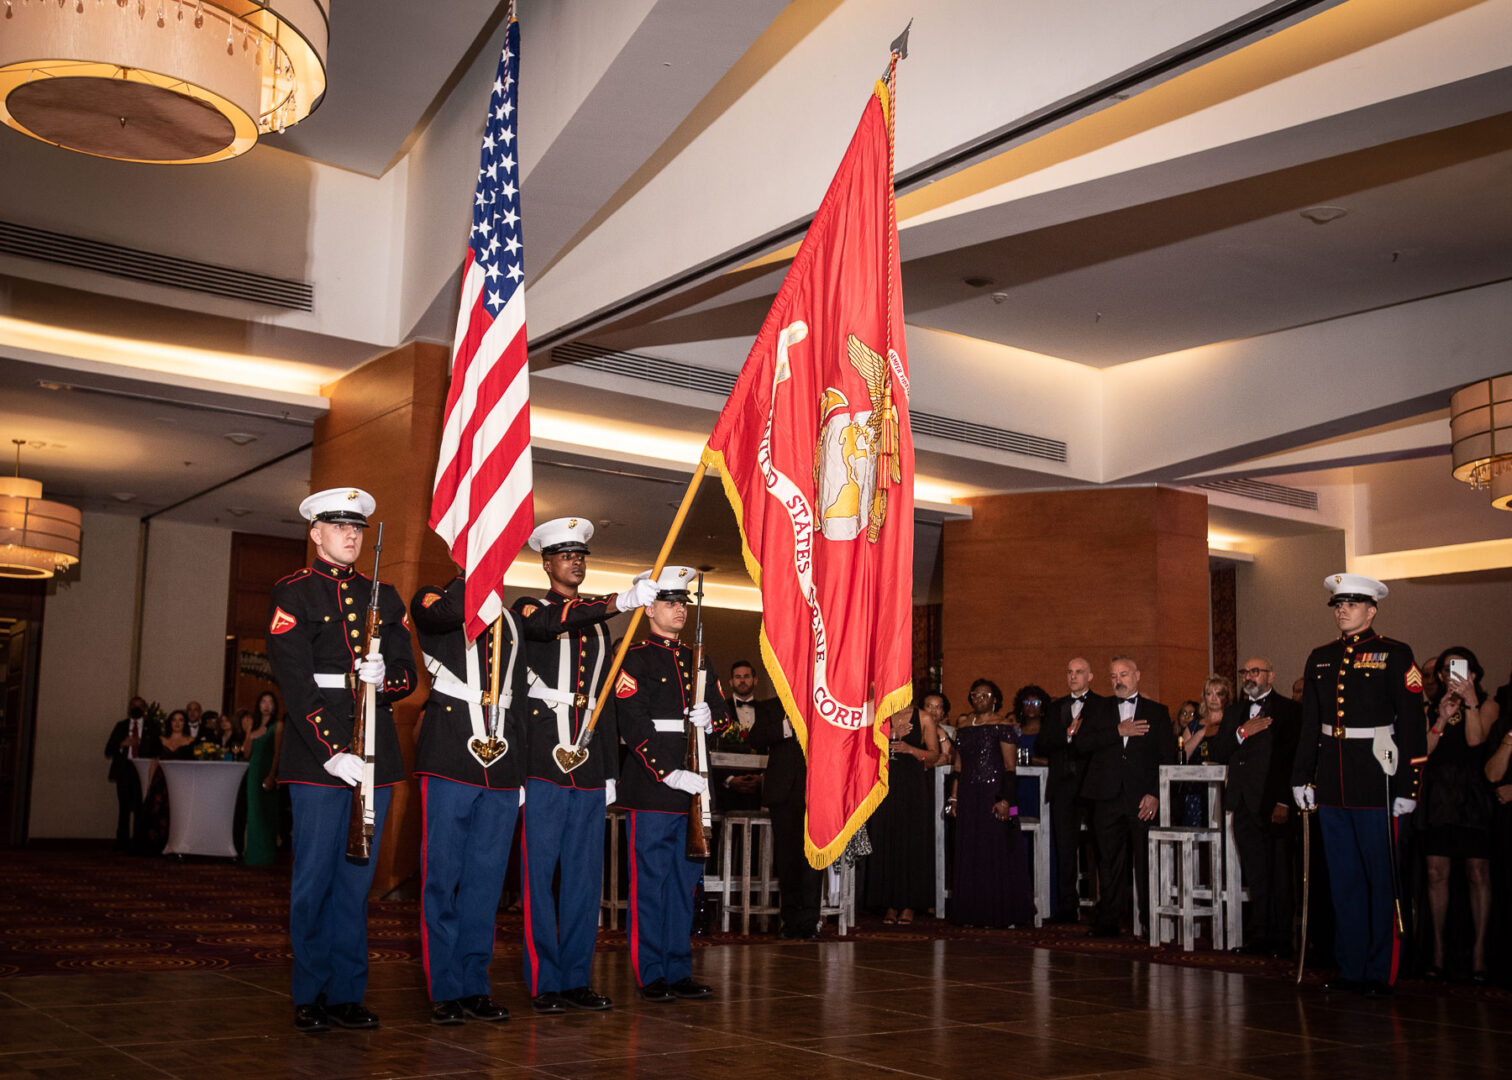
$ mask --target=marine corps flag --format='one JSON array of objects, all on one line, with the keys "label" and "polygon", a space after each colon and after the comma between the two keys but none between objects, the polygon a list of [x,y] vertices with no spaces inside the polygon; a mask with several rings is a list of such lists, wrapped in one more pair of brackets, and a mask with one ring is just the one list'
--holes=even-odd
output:
[{"label": "marine corps flag", "polygon": [[830,864],[888,790],[886,717],[911,703],[912,630],[913,460],[892,178],[889,82],[879,80],[843,159],[776,298],[703,454],[704,464],[718,467],[741,529],[746,566],[762,593],[761,648],[766,665],[808,759],[806,853],[814,867]]}]

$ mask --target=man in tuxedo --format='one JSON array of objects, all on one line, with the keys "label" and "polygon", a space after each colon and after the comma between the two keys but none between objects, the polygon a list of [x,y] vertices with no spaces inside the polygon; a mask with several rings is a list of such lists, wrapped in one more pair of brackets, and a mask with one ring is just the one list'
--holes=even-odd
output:
[{"label": "man in tuxedo", "polygon": [[[750,741],[758,715],[776,714],[779,725],[783,707],[775,698],[758,700],[756,696],[758,681],[753,665],[747,660],[735,661],[730,670],[731,693],[725,697],[726,714],[730,722],[709,746],[712,752],[744,754],[755,753]],[[749,812],[758,809],[761,803],[762,774],[760,770],[721,768],[711,768],[711,792],[715,808],[721,811]]]},{"label": "man in tuxedo", "polygon": [[1233,813],[1233,831],[1243,880],[1250,897],[1245,929],[1245,943],[1232,951],[1283,956],[1291,952],[1293,904],[1292,897],[1293,822],[1290,806],[1290,772],[1300,729],[1300,706],[1273,691],[1274,669],[1268,660],[1257,657],[1247,660],[1240,672],[1243,696],[1226,708],[1211,758],[1229,767],[1224,795],[1224,809]]},{"label": "man in tuxedo", "polygon": [[1095,713],[1098,703],[1106,700],[1089,690],[1093,675],[1091,666],[1085,658],[1075,657],[1068,662],[1066,674],[1068,694],[1052,702],[1044,717],[1035,749],[1048,763],[1047,801],[1051,811],[1051,838],[1054,869],[1053,912],[1047,922],[1075,924],[1080,920],[1077,862],[1081,825],[1088,806],[1080,796],[1086,760],[1075,740],[1085,718]]},{"label": "man in tuxedo", "polygon": [[1117,937],[1131,910],[1130,849],[1132,845],[1134,882],[1143,903],[1148,896],[1148,831],[1158,814],[1159,766],[1175,763],[1177,751],[1168,708],[1139,694],[1140,668],[1130,656],[1114,656],[1110,670],[1113,698],[1100,703],[1073,741],[1089,756],[1081,794],[1092,803],[1093,829],[1099,852],[1099,901],[1092,936]]},{"label": "man in tuxedo", "polygon": [[142,798],[140,778],[133,761],[138,758],[153,758],[159,755],[159,736],[147,719],[147,705],[144,699],[134,696],[129,703],[128,717],[115,723],[105,749],[105,755],[110,761],[109,778],[116,786],[118,801],[118,816],[115,851],[130,850],[134,816],[140,807]]},{"label": "man in tuxedo", "polygon": [[185,707],[185,711],[187,723],[186,731],[195,741],[202,741],[210,735],[209,731],[204,729],[203,720],[203,709],[201,703],[197,701],[190,701]]},{"label": "man in tuxedo", "polygon": [[750,734],[751,748],[769,755],[762,786],[762,803],[770,808],[773,836],[773,851],[779,882],[779,898],[783,938],[817,940],[822,874],[809,865],[804,850],[804,824],[806,804],[806,762],[803,751],[782,708],[764,711],[758,710]]}]

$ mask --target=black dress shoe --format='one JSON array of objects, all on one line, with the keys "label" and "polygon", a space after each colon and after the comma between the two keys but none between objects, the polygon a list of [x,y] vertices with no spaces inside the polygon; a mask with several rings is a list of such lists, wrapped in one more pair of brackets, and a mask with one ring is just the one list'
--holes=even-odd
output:
[{"label": "black dress shoe", "polygon": [[326,1006],[326,1011],[330,1020],[341,1027],[351,1029],[370,1029],[379,1027],[379,1018],[359,1002],[351,1002]]},{"label": "black dress shoe", "polygon": [[612,1001],[608,998],[593,991],[587,985],[561,992],[560,997],[568,1005],[577,1009],[591,1011],[602,1011],[612,1008]]},{"label": "black dress shoe", "polygon": [[510,1015],[507,1009],[492,1001],[488,995],[472,995],[461,999],[456,1003],[467,1018],[480,1021],[493,1022],[508,1020]]},{"label": "black dress shoe", "polygon": [[1360,986],[1359,992],[1366,998],[1385,998],[1393,995],[1393,988],[1388,984],[1378,980],[1365,980]]},{"label": "black dress shoe", "polygon": [[696,982],[690,977],[686,977],[672,984],[669,988],[671,993],[678,998],[688,999],[707,998],[713,996],[713,989],[708,985]]},{"label": "black dress shoe", "polygon": [[545,992],[532,997],[532,1007],[537,1013],[553,1015],[565,1013],[566,1005],[561,996],[555,992]]},{"label": "black dress shoe", "polygon": [[464,1021],[463,1009],[460,1002],[455,1000],[445,1000],[433,1002],[430,1020],[432,1024],[443,1025],[461,1025]]},{"label": "black dress shoe", "polygon": [[294,1025],[297,1031],[308,1033],[324,1032],[329,1030],[329,1023],[325,1008],[319,1004],[295,1005],[294,1014]]},{"label": "black dress shoe", "polygon": [[665,1003],[675,1001],[676,997],[664,978],[658,978],[649,983],[637,988],[637,994],[644,1000],[657,1003]]},{"label": "black dress shoe", "polygon": [[1321,989],[1326,993],[1357,993],[1362,991],[1364,984],[1358,981],[1341,977],[1336,977],[1323,983]]}]

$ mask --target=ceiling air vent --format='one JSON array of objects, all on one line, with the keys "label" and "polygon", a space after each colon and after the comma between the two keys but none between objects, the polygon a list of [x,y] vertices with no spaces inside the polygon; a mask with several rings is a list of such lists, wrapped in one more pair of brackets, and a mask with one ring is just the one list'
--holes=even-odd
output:
[{"label": "ceiling air vent", "polygon": [[301,311],[313,311],[313,287],[311,283],[236,269],[0,221],[0,254],[29,258],[142,282]]},{"label": "ceiling air vent", "polygon": [[[646,355],[614,351],[581,343],[570,343],[553,348],[551,355],[554,362],[569,363],[595,371],[713,394],[727,399],[737,379],[735,374]],[[914,433],[975,446],[990,448],[1060,463],[1067,461],[1067,445],[1060,441],[914,410],[911,415]]]},{"label": "ceiling air vent", "polygon": [[1314,511],[1318,509],[1318,494],[1314,491],[1293,488],[1257,480],[1237,478],[1233,479],[1221,479],[1198,482],[1193,486],[1266,502]]}]

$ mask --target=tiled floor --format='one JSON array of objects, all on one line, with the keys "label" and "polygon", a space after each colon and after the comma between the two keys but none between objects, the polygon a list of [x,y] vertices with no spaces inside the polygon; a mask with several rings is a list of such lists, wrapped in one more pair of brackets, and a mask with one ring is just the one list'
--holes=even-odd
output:
[{"label": "tiled floor", "polygon": [[610,1013],[535,1017],[513,964],[495,968],[496,994],[515,1014],[509,1023],[440,1028],[429,1025],[422,972],[411,962],[374,965],[367,1003],[384,1018],[380,1030],[301,1036],[291,1030],[286,971],[49,975],[0,979],[0,1078],[272,1078],[464,1077],[794,1080],[908,1075],[945,1078],[1176,1078],[1308,1080],[1509,1076],[1512,1068],[1512,1008],[1505,1001],[1408,989],[1388,1001],[1325,997],[1316,989],[1299,991],[1283,979],[1166,966],[971,941],[866,942],[700,948],[696,972],[717,989],[713,1001],[648,1006],[635,998],[624,952],[600,953],[595,984],[618,1001]]}]

